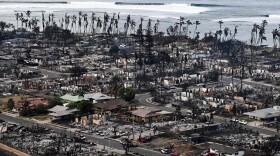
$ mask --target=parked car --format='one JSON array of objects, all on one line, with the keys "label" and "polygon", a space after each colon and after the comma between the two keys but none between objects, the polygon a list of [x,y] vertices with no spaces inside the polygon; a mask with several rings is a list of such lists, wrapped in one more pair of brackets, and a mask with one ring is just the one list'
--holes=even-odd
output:
[{"label": "parked car", "polygon": [[232,122],[238,122],[240,121],[236,118],[233,118],[229,120]]},{"label": "parked car", "polygon": [[142,143],[146,143],[150,141],[151,141],[151,137],[150,136],[146,136],[144,137],[140,137],[139,136],[138,141]]},{"label": "parked car", "polygon": [[248,122],[244,120],[240,120],[239,123],[242,124],[246,125],[247,123]]},{"label": "parked car", "polygon": [[162,148],[161,153],[165,154],[169,154],[173,151],[170,149],[163,149]]},{"label": "parked car", "polygon": [[80,136],[81,141],[82,140],[85,140],[87,138],[83,136]]}]

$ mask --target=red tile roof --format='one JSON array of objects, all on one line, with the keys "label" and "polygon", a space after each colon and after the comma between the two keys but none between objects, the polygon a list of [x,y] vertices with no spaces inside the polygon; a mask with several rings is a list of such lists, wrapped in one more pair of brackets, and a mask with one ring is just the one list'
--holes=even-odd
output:
[{"label": "red tile roof", "polygon": [[[40,99],[35,99],[33,100],[29,100],[29,107],[33,108],[40,104],[48,105],[48,101]],[[23,106],[23,102],[18,102],[20,103],[15,104],[15,108],[22,108]]]}]

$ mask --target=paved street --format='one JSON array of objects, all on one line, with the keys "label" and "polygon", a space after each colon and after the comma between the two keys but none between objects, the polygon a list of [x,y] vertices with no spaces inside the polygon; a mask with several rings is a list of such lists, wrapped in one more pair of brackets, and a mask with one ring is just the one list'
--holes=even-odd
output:
[{"label": "paved street", "polygon": [[[85,134],[81,134],[84,136],[89,140],[91,140],[96,143],[102,145],[106,146],[106,149],[110,148],[108,147],[114,148],[119,150],[123,150],[122,145],[117,141],[109,139],[100,138]],[[6,121],[16,123],[25,126],[31,126],[35,124],[37,124],[31,120],[26,120],[9,116],[2,114],[0,114],[0,119]],[[135,152],[139,153],[143,155],[150,156],[161,156],[162,154],[158,152],[151,150],[138,147],[135,147],[130,149],[131,152]],[[49,124],[39,124],[39,126],[47,127],[48,128],[52,129],[57,133],[65,133],[69,136],[74,134],[70,131],[65,129],[66,128],[55,127]]]},{"label": "paved street", "polygon": [[[263,82],[259,82],[248,79],[243,79],[243,84],[250,85],[257,88],[258,87],[262,88],[266,88],[270,89],[271,87],[275,88],[280,89],[280,86],[276,86],[271,84],[268,84]],[[224,84],[224,85],[228,85],[228,84],[232,83],[232,79],[231,76],[227,76],[227,77],[224,76],[222,80]],[[241,80],[237,78],[234,78],[233,81],[234,84],[240,84],[241,82]]]},{"label": "paved street", "polygon": [[[257,132],[268,135],[277,135],[277,132],[275,131],[260,127],[255,126],[251,126],[247,125],[239,124],[240,125],[244,128],[249,129],[251,129],[255,132]],[[214,116],[214,122],[219,122],[230,123],[230,119],[217,116]]]}]

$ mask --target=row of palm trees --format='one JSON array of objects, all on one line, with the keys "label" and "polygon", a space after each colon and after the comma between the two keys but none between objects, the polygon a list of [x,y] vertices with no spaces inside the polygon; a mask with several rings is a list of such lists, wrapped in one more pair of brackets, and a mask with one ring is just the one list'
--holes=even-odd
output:
[{"label": "row of palm trees", "polygon": [[[120,15],[120,13],[114,13],[110,16],[109,14],[105,12],[102,19],[93,12],[89,16],[87,12],[80,12],[76,15],[71,16],[65,13],[64,17],[58,19],[61,28],[70,30],[76,33],[85,33],[101,33],[111,35],[120,33],[119,28]],[[173,25],[168,27],[166,31],[169,36],[182,35],[190,37],[189,27],[195,24],[192,38],[198,38],[200,32],[197,32],[197,28],[201,23],[197,20],[194,22],[188,20],[184,17],[180,16],[177,22]],[[124,29],[123,33],[127,35],[130,34],[140,34],[141,32],[148,31],[153,32],[153,34],[157,34],[159,31],[159,20],[156,21],[152,28],[152,20],[150,19],[147,20],[147,29],[143,29],[143,23],[144,19],[142,17],[136,32],[136,23],[134,19],[133,20],[129,14],[124,21],[123,29]],[[32,12],[28,10],[22,13],[17,12],[15,15],[17,23],[16,29],[20,28],[19,27],[19,20],[21,23],[21,28],[32,30],[36,32],[40,31],[39,22],[40,20],[35,17],[32,17]],[[265,29],[268,23],[265,19],[260,25],[254,23],[251,33],[251,45],[257,46],[261,45],[263,41],[267,39],[265,35]],[[229,39],[235,39],[237,32],[237,25],[232,32],[227,26],[222,30],[223,21],[218,21],[220,29],[214,33],[210,32],[206,34],[213,35],[222,42]],[[42,11],[41,24],[43,31],[47,25],[51,25],[56,22],[55,20],[55,16],[52,12],[48,14],[48,19],[45,18],[45,13],[46,12]],[[274,46],[277,46],[277,39],[280,47],[280,34],[278,29],[273,29],[272,33]],[[224,37],[221,35],[224,34]]]},{"label": "row of palm trees", "polygon": [[[126,35],[133,34],[140,34],[147,31],[151,32],[155,34],[159,33],[159,29],[160,21],[156,20],[154,24],[152,24],[153,20],[149,19],[147,21],[147,29],[144,29],[143,23],[144,19],[140,17],[140,22],[136,31],[136,23],[134,19],[133,20],[129,14],[125,19],[120,19],[120,13],[114,13],[110,16],[109,14],[105,12],[102,19],[93,12],[89,16],[87,12],[79,12],[77,16],[75,14],[71,16],[65,13],[64,17],[55,20],[55,15],[52,13],[48,14],[47,20],[44,10],[42,12],[41,21],[41,25],[43,30],[49,25],[55,25],[58,21],[60,28],[71,30],[71,32],[80,33],[90,33],[94,34],[97,33],[101,33],[111,35],[120,33],[119,28],[119,21],[122,20],[124,21],[123,29],[122,33]],[[22,13],[17,12],[15,15],[17,23],[17,30],[19,27],[19,22],[21,22],[21,29],[25,28],[37,32],[41,30],[39,24],[40,20],[36,17],[32,17],[32,12],[28,10]],[[194,24],[195,26],[193,34],[197,36],[200,32],[196,32],[197,28],[200,23],[198,20],[193,23],[189,20],[185,21],[184,22],[185,18],[181,16],[178,23],[176,22],[175,26],[171,26],[167,29],[167,33],[171,35],[185,35],[190,36],[189,26]]]},{"label": "row of palm trees", "polygon": [[180,16],[179,21],[174,24],[176,25],[172,26],[169,26],[167,29],[167,34],[171,36],[177,35],[182,36],[182,35],[187,36],[189,37],[191,32],[189,30],[189,26],[194,25],[195,25],[194,30],[193,37],[194,39],[195,35],[199,35],[199,32],[196,32],[197,30],[198,25],[202,24],[199,22],[201,21],[196,20],[193,24],[190,20],[186,20],[185,22],[185,17]]}]

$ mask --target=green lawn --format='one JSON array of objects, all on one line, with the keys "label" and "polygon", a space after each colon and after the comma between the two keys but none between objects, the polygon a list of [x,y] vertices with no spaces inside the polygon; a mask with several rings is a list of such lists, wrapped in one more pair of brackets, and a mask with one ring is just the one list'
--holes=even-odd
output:
[{"label": "green lawn", "polygon": [[251,122],[256,120],[248,117],[250,116],[244,116],[246,115],[238,117],[239,120],[244,120],[248,122]]}]

